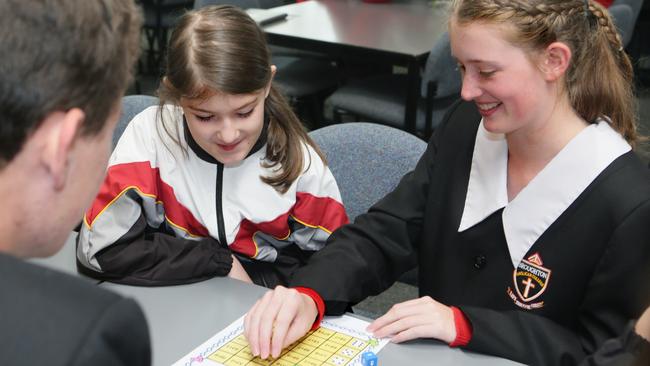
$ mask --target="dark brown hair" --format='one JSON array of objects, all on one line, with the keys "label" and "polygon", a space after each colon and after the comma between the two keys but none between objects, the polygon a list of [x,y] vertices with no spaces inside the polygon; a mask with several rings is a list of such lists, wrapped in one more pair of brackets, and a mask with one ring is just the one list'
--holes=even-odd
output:
[{"label": "dark brown hair", "polygon": [[82,135],[93,136],[102,130],[109,115],[117,106],[130,80],[133,66],[138,54],[141,17],[132,0],[2,0],[0,4],[0,121],[0,168],[12,160],[21,149],[28,136],[39,127],[44,118],[51,112],[80,108],[85,112],[85,118],[81,131]]},{"label": "dark brown hair", "polygon": [[[180,105],[181,98],[195,99],[204,97],[216,91],[228,94],[249,94],[266,88],[272,77],[270,55],[264,34],[254,21],[242,10],[231,6],[209,6],[184,14],[171,35],[167,61],[166,72],[158,91],[160,102],[158,116],[162,121],[164,104]],[[269,94],[264,103],[265,113],[269,118],[265,168],[271,168],[278,173],[273,176],[263,176],[262,180],[280,192],[286,192],[290,185],[296,180],[303,170],[303,145],[310,144],[325,163],[325,157],[308,135],[304,127],[280,92],[271,84]],[[167,134],[178,144],[178,129],[173,134],[163,119],[162,124]]]},{"label": "dark brown hair", "polygon": [[565,43],[572,51],[572,57],[565,78],[565,87],[571,105],[580,116],[590,123],[594,123],[598,117],[609,119],[613,128],[617,131],[633,146],[639,138],[636,127],[636,101],[633,91],[633,72],[630,60],[625,52],[620,38],[609,14],[601,5],[593,1],[577,0],[455,0],[452,6],[451,19],[461,25],[476,21],[511,26],[514,31],[509,41],[532,52],[542,50],[555,41]]}]

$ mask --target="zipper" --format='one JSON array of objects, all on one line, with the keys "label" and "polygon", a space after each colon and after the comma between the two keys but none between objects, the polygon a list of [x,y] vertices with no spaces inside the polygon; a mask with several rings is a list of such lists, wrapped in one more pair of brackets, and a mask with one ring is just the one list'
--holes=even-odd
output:
[{"label": "zipper", "polygon": [[217,217],[218,231],[219,241],[222,246],[226,248],[228,247],[228,243],[226,237],[224,223],[222,199],[223,193],[223,177],[224,165],[217,162],[216,192],[216,197],[215,201]]}]

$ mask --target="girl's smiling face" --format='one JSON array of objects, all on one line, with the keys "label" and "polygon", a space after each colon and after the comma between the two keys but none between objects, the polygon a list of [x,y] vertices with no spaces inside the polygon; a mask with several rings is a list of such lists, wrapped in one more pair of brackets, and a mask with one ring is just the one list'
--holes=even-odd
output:
[{"label": "girl's smiling face", "polygon": [[181,98],[181,106],[184,112],[191,135],[199,146],[217,160],[225,165],[230,165],[238,163],[244,160],[260,137],[264,123],[264,103],[268,90],[264,89],[248,94],[234,95],[217,92],[213,92],[205,98],[197,99]]},{"label": "girl's smiling face", "polygon": [[450,37],[452,53],[458,62],[463,77],[461,96],[464,100],[475,102],[482,116],[485,128],[490,132],[507,134],[520,130],[541,127],[551,114],[556,98],[555,85],[548,83],[539,67],[534,62],[530,52],[514,45],[506,39],[508,30],[503,26],[477,22],[466,24],[459,24],[453,20],[450,24]]}]

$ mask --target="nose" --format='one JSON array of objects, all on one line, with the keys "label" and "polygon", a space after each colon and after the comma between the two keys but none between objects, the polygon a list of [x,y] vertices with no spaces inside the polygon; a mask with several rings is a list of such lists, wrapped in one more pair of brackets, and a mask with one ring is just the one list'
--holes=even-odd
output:
[{"label": "nose", "polygon": [[461,91],[461,97],[463,100],[470,101],[476,98],[482,94],[481,90],[476,82],[472,77],[472,76],[467,73],[463,76]]},{"label": "nose", "polygon": [[218,138],[220,143],[225,144],[230,144],[236,142],[238,135],[238,131],[230,119],[224,119],[222,122],[220,127],[217,133]]}]

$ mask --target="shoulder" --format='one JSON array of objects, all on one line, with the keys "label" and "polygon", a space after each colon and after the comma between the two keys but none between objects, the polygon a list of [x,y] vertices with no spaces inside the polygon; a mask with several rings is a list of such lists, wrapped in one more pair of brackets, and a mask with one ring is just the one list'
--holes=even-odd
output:
[{"label": "shoulder", "polygon": [[[0,255],[0,290],[3,295],[0,301],[3,317],[0,317],[0,337],[10,341],[0,343],[0,364],[12,364],[20,360],[25,363],[47,361],[48,364],[70,364],[76,357],[82,345],[92,342],[94,338],[103,338],[102,344],[93,353],[105,352],[101,347],[112,348],[113,343],[106,344],[105,332],[126,331],[143,337],[144,342],[135,342],[143,347],[148,348],[148,332],[145,319],[140,309],[133,301],[98,287],[91,281],[75,277],[4,255]],[[39,352],[33,352],[33,344],[39,344]],[[24,339],[29,339],[29,344],[25,344]]]},{"label": "shoulder", "polygon": [[[182,131],[182,111],[178,106],[166,105],[161,108],[157,105],[146,108],[140,112],[131,120],[124,130],[111,156],[110,165],[140,161],[155,160],[159,153],[165,149],[176,149],[177,145],[171,137],[165,132],[168,131],[175,135]],[[182,138],[182,135],[175,138]]]}]

